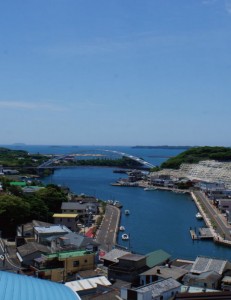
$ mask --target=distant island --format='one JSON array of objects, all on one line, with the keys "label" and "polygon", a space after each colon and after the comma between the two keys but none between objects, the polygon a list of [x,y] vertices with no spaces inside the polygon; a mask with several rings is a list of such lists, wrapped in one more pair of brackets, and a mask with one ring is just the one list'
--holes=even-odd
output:
[{"label": "distant island", "polygon": [[166,145],[154,146],[144,146],[139,145],[135,146],[132,146],[132,148],[136,148],[140,149],[138,148],[145,149],[188,149],[193,147],[191,146],[170,146]]},{"label": "distant island", "polygon": [[11,145],[16,146],[25,146],[27,144],[23,143],[19,142],[20,143],[14,143]]}]

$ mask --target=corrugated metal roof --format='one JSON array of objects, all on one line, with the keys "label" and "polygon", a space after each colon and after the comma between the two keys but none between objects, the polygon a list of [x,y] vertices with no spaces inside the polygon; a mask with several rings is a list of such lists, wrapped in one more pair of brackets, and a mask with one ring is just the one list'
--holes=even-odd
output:
[{"label": "corrugated metal roof", "polygon": [[10,185],[19,186],[26,186],[26,182],[22,181],[24,182],[10,182]]},{"label": "corrugated metal roof", "polygon": [[171,255],[166,252],[162,250],[157,250],[155,251],[150,253],[146,255],[146,265],[150,268],[151,268],[162,263],[171,257]]},{"label": "corrugated metal roof", "polygon": [[59,300],[81,300],[81,298],[69,288],[62,284],[52,282],[35,278],[29,276],[21,275],[4,271],[0,271],[0,299],[3,300],[54,300],[52,299]]},{"label": "corrugated metal roof", "polygon": [[37,231],[39,233],[49,234],[54,233],[60,233],[71,232],[70,228],[69,230],[65,225],[52,225],[50,226],[45,227],[41,226],[36,226],[34,227],[35,231]]},{"label": "corrugated metal roof", "polygon": [[77,214],[67,214],[69,213],[61,214],[62,213],[59,214],[57,213],[52,216],[55,218],[75,218],[79,215]]},{"label": "corrugated metal roof", "polygon": [[57,257],[62,258],[75,257],[79,256],[90,255],[84,250],[82,251],[72,251],[60,252],[43,255],[46,257],[49,259],[49,258],[53,258]]},{"label": "corrugated metal roof", "polygon": [[78,292],[82,291],[96,288],[98,283],[99,284],[105,286],[110,286],[111,284],[109,280],[104,276],[98,276],[100,277],[96,277],[87,279],[73,281],[65,283],[65,285],[72,289],[74,292]]}]

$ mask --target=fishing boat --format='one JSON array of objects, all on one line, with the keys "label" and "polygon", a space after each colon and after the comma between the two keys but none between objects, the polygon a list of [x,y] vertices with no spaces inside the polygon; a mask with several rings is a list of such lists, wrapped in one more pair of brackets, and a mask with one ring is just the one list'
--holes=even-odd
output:
[{"label": "fishing boat", "polygon": [[119,229],[120,231],[124,231],[125,229],[125,227],[124,226],[120,226]]},{"label": "fishing boat", "polygon": [[203,219],[203,217],[199,211],[196,215],[196,218],[199,219]]},{"label": "fishing boat", "polygon": [[129,240],[129,235],[125,233],[122,235],[122,240]]},{"label": "fishing boat", "polygon": [[130,215],[130,211],[129,210],[125,210],[125,215]]}]

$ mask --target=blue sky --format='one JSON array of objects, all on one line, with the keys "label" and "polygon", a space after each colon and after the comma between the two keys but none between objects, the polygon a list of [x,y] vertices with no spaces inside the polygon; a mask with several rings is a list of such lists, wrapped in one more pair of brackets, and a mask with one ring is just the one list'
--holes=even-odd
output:
[{"label": "blue sky", "polygon": [[28,144],[111,145],[219,145],[230,146],[231,110],[231,0],[77,0],[12,0],[0,2],[0,91],[1,145],[22,142]]}]

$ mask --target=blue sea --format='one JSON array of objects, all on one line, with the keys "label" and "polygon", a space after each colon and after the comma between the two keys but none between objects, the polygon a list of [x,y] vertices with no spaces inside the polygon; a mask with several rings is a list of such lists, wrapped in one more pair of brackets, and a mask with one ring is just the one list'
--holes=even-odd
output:
[{"label": "blue sea", "polygon": [[[75,167],[77,168],[58,169],[51,175],[43,179],[44,183],[51,183],[68,186],[73,193],[91,195],[106,201],[110,199],[120,201],[123,205],[120,224],[126,227],[126,231],[130,236],[129,242],[121,240],[121,235],[119,232],[118,243],[125,247],[130,247],[132,251],[142,254],[146,254],[155,250],[162,249],[172,255],[172,258],[195,259],[198,255],[202,255],[231,260],[231,250],[230,248],[215,244],[211,241],[192,241],[189,231],[190,227],[194,229],[198,232],[198,228],[206,225],[201,221],[197,220],[195,216],[197,209],[195,204],[190,196],[185,194],[178,194],[167,191],[145,191],[141,188],[135,187],[120,187],[110,185],[121,177],[128,176],[124,174],[112,173],[115,168],[103,167]],[[31,153],[52,154],[66,154],[75,153],[77,154],[108,153],[103,150],[114,150],[136,156],[158,166],[169,157],[174,156],[185,150],[183,149],[156,148],[150,149],[145,149],[120,146],[65,146],[7,145],[3,145],[7,148],[25,150]],[[130,209],[130,215],[125,217],[124,210]]]}]

